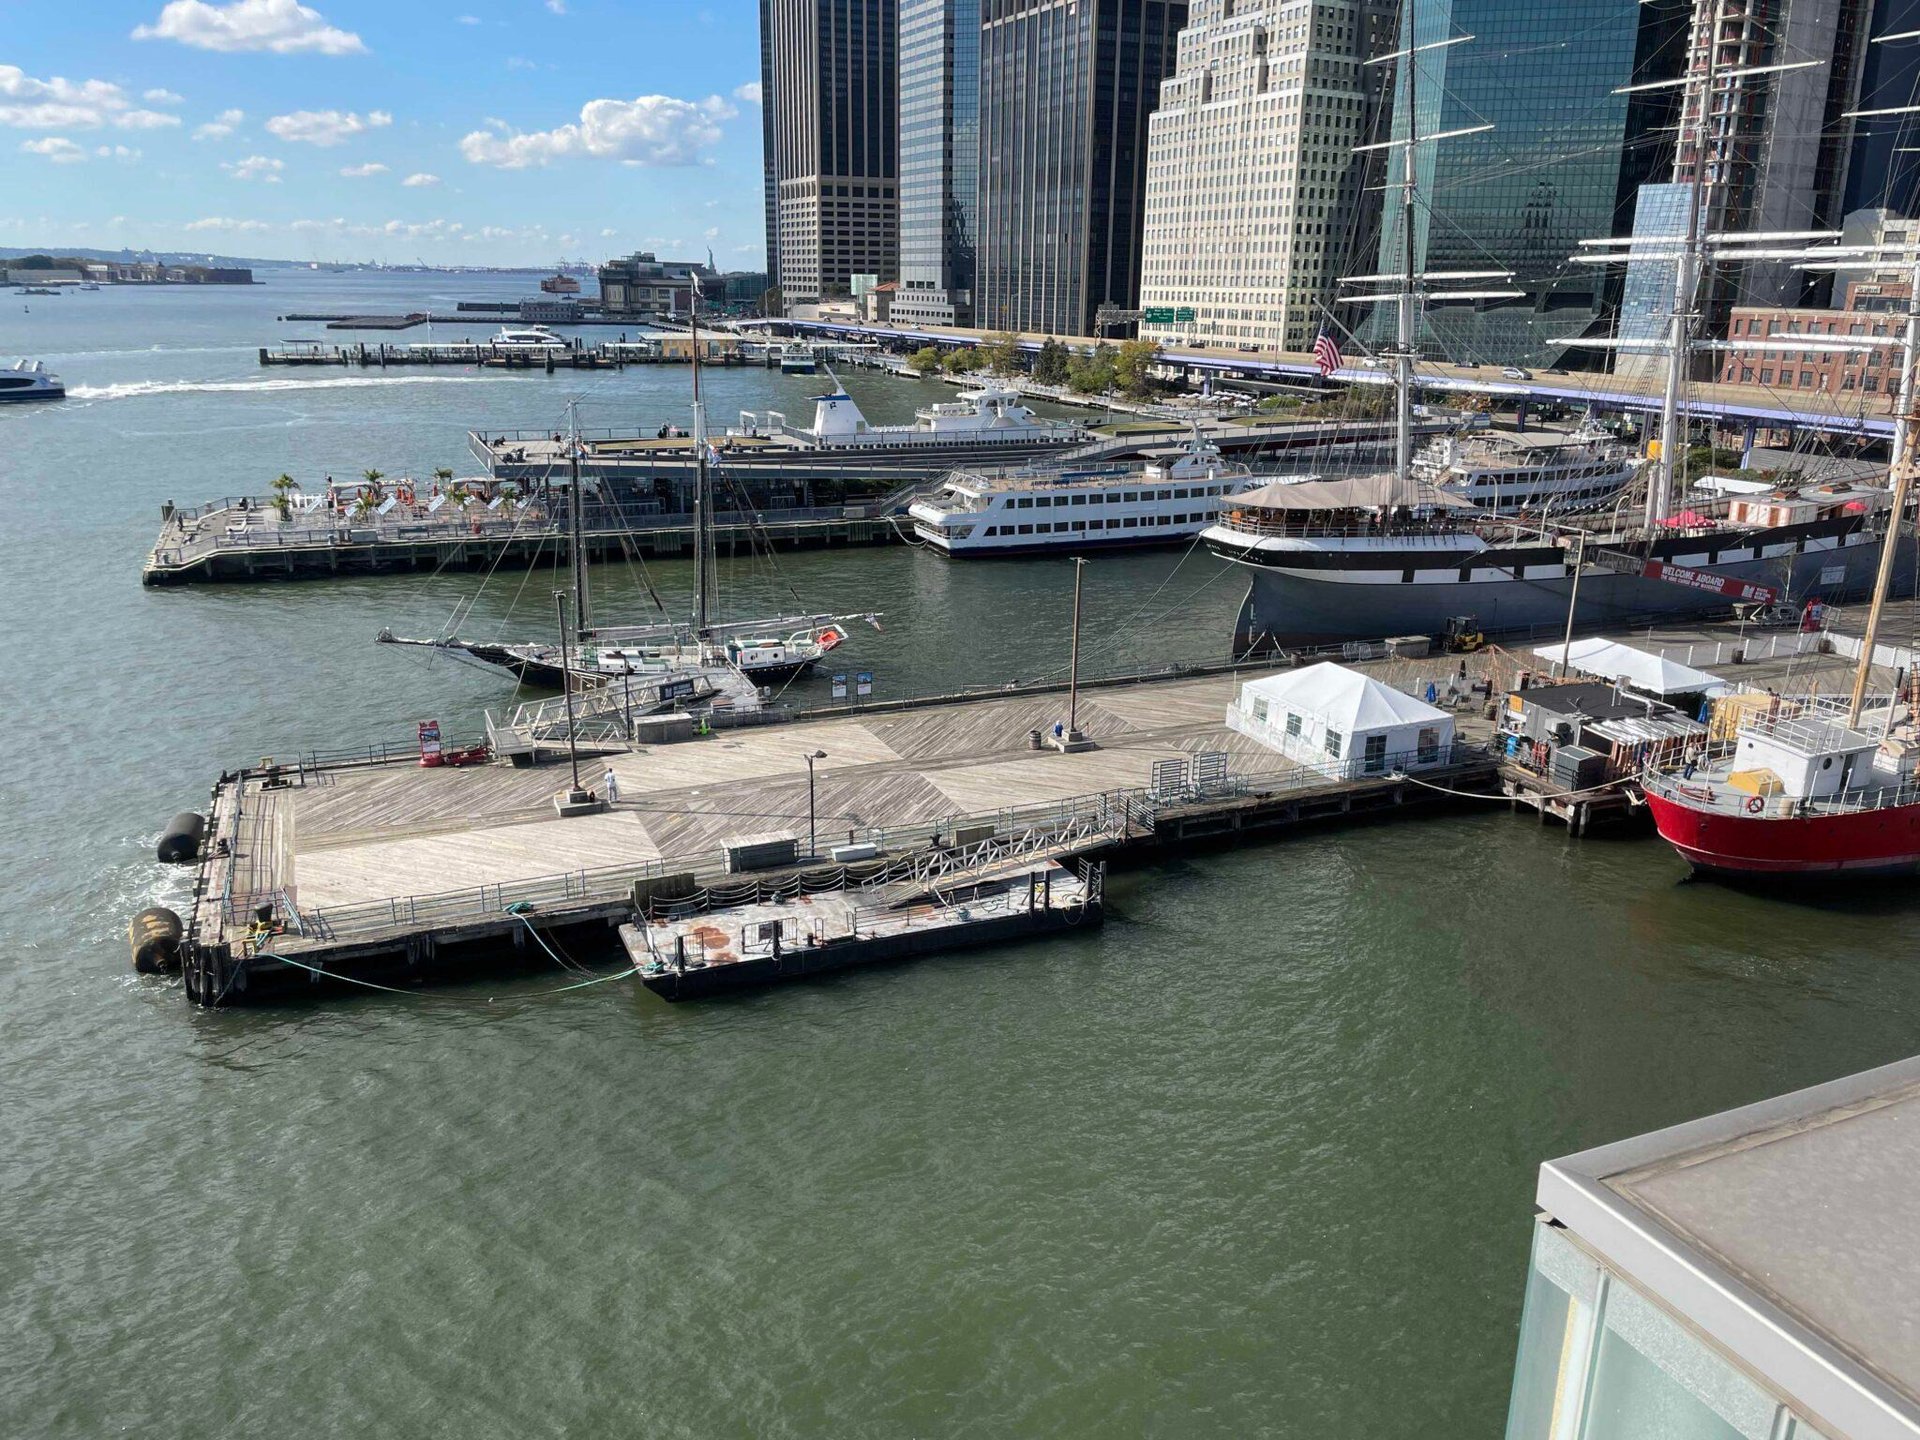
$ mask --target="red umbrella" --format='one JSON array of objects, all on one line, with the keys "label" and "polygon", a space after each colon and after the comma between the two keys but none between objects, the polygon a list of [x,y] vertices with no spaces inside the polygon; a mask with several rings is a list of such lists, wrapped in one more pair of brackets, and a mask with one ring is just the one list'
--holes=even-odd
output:
[{"label": "red umbrella", "polygon": [[1676,528],[1706,525],[1712,523],[1709,519],[1690,509],[1667,517],[1659,522],[1664,526]]}]

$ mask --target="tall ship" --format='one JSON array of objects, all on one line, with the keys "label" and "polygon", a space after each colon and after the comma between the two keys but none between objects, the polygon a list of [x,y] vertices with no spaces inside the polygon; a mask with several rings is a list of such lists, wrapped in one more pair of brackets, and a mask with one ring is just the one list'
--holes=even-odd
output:
[{"label": "tall ship", "polygon": [[714,571],[712,453],[700,391],[698,312],[692,319],[693,450],[697,461],[694,506],[695,597],[691,620],[624,626],[594,624],[582,520],[584,484],[577,427],[570,424],[565,446],[569,460],[568,543],[573,605],[571,622],[565,614],[564,596],[556,597],[558,632],[554,641],[499,642],[458,638],[406,639],[383,629],[378,641],[445,651],[509,672],[522,684],[567,690],[641,681],[659,706],[731,695],[751,705],[761,688],[784,685],[807,673],[849,637],[846,622],[857,617],[878,624],[871,615],[852,617],[811,614],[729,621],[712,614]]},{"label": "tall ship", "polygon": [[957,472],[948,476],[936,494],[909,505],[907,513],[914,539],[954,558],[1007,556],[1057,550],[1138,547],[1190,542],[1213,518],[1226,497],[1251,485],[1248,466],[1223,460],[1216,446],[1197,440],[1174,459],[1150,461],[1146,466],[1032,467],[1007,473]]},{"label": "tall ship", "polygon": [[[1685,438],[1679,407],[1681,378],[1696,345],[1697,293],[1708,250],[1702,195],[1708,165],[1698,165],[1690,191],[1687,239],[1597,241],[1590,261],[1676,261],[1674,301],[1666,336],[1657,342],[1568,340],[1569,344],[1646,348],[1669,357],[1658,445],[1644,470],[1645,506],[1632,522],[1557,520],[1585,487],[1584,505],[1604,505],[1621,457],[1596,453],[1590,487],[1578,467],[1566,472],[1574,493],[1556,504],[1535,476],[1502,480],[1511,467],[1459,462],[1415,464],[1411,444],[1416,312],[1435,303],[1516,297],[1519,292],[1451,289],[1467,272],[1421,272],[1409,217],[1401,272],[1346,281],[1371,287],[1343,303],[1395,305],[1396,458],[1391,472],[1347,480],[1273,484],[1234,498],[1203,536],[1213,553],[1248,568],[1251,584],[1235,625],[1239,653],[1411,633],[1441,634],[1467,616],[1484,633],[1510,633],[1566,624],[1603,625],[1711,612],[1759,599],[1836,599],[1860,595],[1872,584],[1881,540],[1894,516],[1886,490],[1800,486],[1730,502],[1680,498]],[[1780,256],[1779,243],[1833,240],[1830,232],[1713,237],[1712,260],[1731,264]],[[1417,147],[1451,137],[1415,133],[1383,144],[1400,150],[1398,190],[1410,217],[1418,178]],[[1751,67],[1717,78],[1709,45],[1706,72],[1674,83],[1696,87],[1698,98],[1724,93],[1737,80],[1799,65]],[[1400,113],[1418,115],[1413,100],[1421,51],[1465,40],[1453,37],[1398,53]],[[1719,347],[1826,349],[1781,335],[1761,340],[1719,342]],[[1702,154],[1709,145],[1704,102],[1687,109]],[[1864,348],[1887,340],[1836,341],[1831,348]]]}]

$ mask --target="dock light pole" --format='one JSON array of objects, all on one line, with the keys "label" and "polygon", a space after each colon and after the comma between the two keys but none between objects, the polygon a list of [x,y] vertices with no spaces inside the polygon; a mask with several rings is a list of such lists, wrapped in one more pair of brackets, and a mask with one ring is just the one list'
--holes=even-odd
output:
[{"label": "dock light pole", "polygon": [[1077,556],[1072,559],[1075,566],[1075,579],[1070,660],[1069,709],[1066,739],[1070,742],[1078,738],[1077,719],[1077,687],[1082,595],[1082,583],[1086,561],[1084,557]]},{"label": "dock light pole", "polygon": [[567,591],[557,589],[554,593],[561,649],[562,689],[567,720],[568,744],[572,781],[568,804],[585,804],[591,800],[581,785],[572,693],[565,604]]},{"label": "dock light pole", "polygon": [[809,838],[808,857],[814,856],[816,852],[816,809],[815,764],[818,759],[827,758],[825,750],[816,750],[805,755],[808,773],[808,800]]}]

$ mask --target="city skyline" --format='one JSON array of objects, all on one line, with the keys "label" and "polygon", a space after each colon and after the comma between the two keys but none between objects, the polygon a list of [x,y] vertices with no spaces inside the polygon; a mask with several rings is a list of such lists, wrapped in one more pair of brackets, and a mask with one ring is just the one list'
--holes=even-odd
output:
[{"label": "city skyline", "polygon": [[628,4],[607,0],[459,0],[392,8],[361,0],[106,0],[84,8],[35,7],[12,10],[0,49],[0,185],[13,201],[0,216],[0,245],[189,251],[307,260],[534,266],[645,250],[702,260],[710,247],[721,270],[764,267],[757,3],[753,0]]}]

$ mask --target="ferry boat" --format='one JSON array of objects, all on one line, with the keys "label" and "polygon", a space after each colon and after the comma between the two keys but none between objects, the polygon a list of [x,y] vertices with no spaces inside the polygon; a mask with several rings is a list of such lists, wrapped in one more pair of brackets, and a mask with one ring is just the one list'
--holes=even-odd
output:
[{"label": "ferry boat", "polygon": [[1611,503],[1637,475],[1641,462],[1632,449],[1598,426],[1584,424],[1571,434],[1500,435],[1487,433],[1448,437],[1428,446],[1413,458],[1415,475],[1489,513],[1504,515],[1551,512],[1563,515]]},{"label": "ferry boat", "polygon": [[802,342],[788,342],[781,347],[779,365],[782,374],[815,374],[819,368],[818,356],[812,347]]},{"label": "ferry boat", "polygon": [[495,334],[488,343],[495,349],[524,350],[566,349],[569,344],[566,340],[541,325],[521,328],[504,327]]},{"label": "ferry boat", "polygon": [[5,370],[0,370],[0,403],[19,403],[64,399],[66,394],[64,383],[39,361],[21,359]]},{"label": "ferry boat", "polygon": [[1710,761],[1643,775],[1642,789],[1659,833],[1697,871],[1722,876],[1775,879],[1790,877],[1860,877],[1920,872],[1920,784],[1915,783],[1912,716],[1888,743],[1859,727],[1860,709],[1837,697],[1768,698],[1765,708],[1739,727],[1732,750]]},{"label": "ferry boat", "polygon": [[543,279],[539,283],[539,287],[544,293],[562,295],[578,295],[581,291],[581,286],[578,280],[562,272]]},{"label": "ferry boat", "polygon": [[963,393],[955,400],[918,408],[910,425],[872,425],[843,387],[815,397],[812,423],[804,427],[790,426],[781,412],[742,412],[734,436],[776,435],[820,450],[881,451],[892,449],[983,447],[997,454],[1013,449],[1054,450],[1085,442],[1090,434],[1077,422],[1048,420],[1038,416],[1016,391],[990,385]]},{"label": "ferry boat", "polygon": [[1222,461],[1218,448],[1198,441],[1172,462],[1154,461],[1142,468],[1109,466],[1086,469],[1028,470],[996,475],[962,471],[949,475],[936,495],[908,507],[914,537],[950,557],[1002,556],[1053,550],[1078,550],[1175,544],[1193,539],[1214,517],[1224,498],[1251,484],[1247,466]]}]

